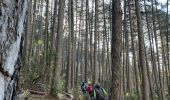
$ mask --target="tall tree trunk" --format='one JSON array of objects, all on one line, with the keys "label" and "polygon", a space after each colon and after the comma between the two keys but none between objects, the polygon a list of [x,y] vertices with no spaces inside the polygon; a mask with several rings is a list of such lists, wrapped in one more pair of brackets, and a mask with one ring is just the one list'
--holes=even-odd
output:
[{"label": "tall tree trunk", "polygon": [[87,83],[88,71],[88,69],[87,71],[88,67],[88,41],[89,27],[89,16],[88,18],[89,14],[89,0],[86,0],[86,27],[85,40],[85,78],[84,78]]},{"label": "tall tree trunk", "polygon": [[[28,59],[29,57],[28,62],[32,56],[33,52],[33,41],[34,35],[36,31],[35,32],[36,23],[35,18],[36,20],[36,10],[37,4],[37,0],[33,0],[34,5],[33,6],[33,16],[32,21],[33,19],[32,26],[32,30],[30,36],[31,40],[30,38],[29,50]],[[30,63],[30,62],[29,61],[29,63]]]},{"label": "tall tree trunk", "polygon": [[[169,73],[170,68],[170,60],[169,55],[170,55],[169,51],[170,53],[169,48],[169,29],[168,25],[169,21],[169,7],[168,9],[169,5],[169,0],[167,0],[167,8],[166,21],[167,22],[166,25],[166,31],[167,29],[166,36],[166,46],[167,50],[166,48],[167,52],[166,50],[167,56],[166,54],[167,58],[167,66],[165,66],[169,68],[167,68]],[[168,81],[167,79],[168,83],[168,93],[170,96],[170,77],[169,76],[170,74],[168,74]]]},{"label": "tall tree trunk", "polygon": [[75,3],[74,5],[74,0],[72,0],[71,3],[71,46],[72,44],[71,48],[72,46],[71,51],[72,52],[71,55],[72,56],[71,63],[72,72],[71,75],[71,88],[73,88],[75,84],[74,82],[75,80],[75,58],[76,44],[76,35],[74,30],[75,30],[74,24],[75,26],[74,19],[75,17],[73,16],[75,15],[74,12],[74,7]]},{"label": "tall tree trunk", "polygon": [[56,28],[57,24],[56,26],[57,22],[57,17],[58,9],[57,11],[58,4],[58,0],[55,0],[54,7],[53,21],[52,30],[52,39],[51,37],[52,41],[52,45],[51,43],[52,47],[52,49],[55,49],[55,42],[56,32]]},{"label": "tall tree trunk", "polygon": [[141,21],[143,20],[141,20],[140,7],[139,0],[135,0],[136,13],[137,19],[138,34],[139,50],[139,63],[141,68],[142,76],[142,100],[149,100],[149,90],[148,83],[147,70],[145,62],[145,57],[144,42],[144,35],[142,31],[142,25]]},{"label": "tall tree trunk", "polygon": [[19,73],[21,60],[23,37],[24,25],[27,7],[28,2],[26,1],[28,0],[20,1],[22,0],[17,1],[11,0],[5,1],[7,0],[1,0],[0,3],[0,28],[0,71],[0,100],[13,100],[15,96],[17,87],[18,85]]},{"label": "tall tree trunk", "polygon": [[94,39],[94,64],[93,68],[94,66],[93,78],[93,82],[94,84],[97,80],[96,79],[97,70],[96,72],[97,68],[97,64],[98,66],[97,59],[97,41],[98,37],[97,39],[98,33],[98,9],[99,3],[98,5],[99,1],[97,0],[95,0],[95,26]]},{"label": "tall tree trunk", "polygon": [[48,42],[49,38],[49,35],[48,30],[49,24],[48,20],[49,22],[49,13],[48,15],[49,11],[49,0],[47,0],[46,3],[46,10],[45,25],[45,30],[44,34],[45,32],[44,37],[44,66],[43,70],[44,68],[43,74],[44,72],[43,81],[45,84],[46,82],[47,75],[49,64],[49,57],[48,53],[49,49],[48,51],[49,47],[49,40]]},{"label": "tall tree trunk", "polygon": [[130,72],[129,63],[129,35],[128,31],[127,27],[128,29],[127,24],[127,0],[124,0],[124,28],[125,42],[125,47],[126,59],[125,57],[126,61],[125,64],[126,68],[125,66],[126,70],[127,79],[126,82],[127,80],[126,88],[126,92],[128,92],[129,94],[130,90],[130,74],[129,70]]},{"label": "tall tree trunk", "polygon": [[[165,87],[165,76],[167,79],[166,75],[167,77],[166,68],[167,68],[166,65],[167,64],[165,55],[165,51],[164,47],[165,43],[163,42],[163,38],[164,34],[162,34],[162,32],[161,25],[162,27],[160,20],[160,15],[158,13],[157,4],[156,7],[156,13],[157,11],[156,15],[158,20],[158,25],[160,32],[159,36],[160,35],[161,46],[162,54],[162,65],[163,79],[163,85],[162,83],[163,87],[162,85],[164,91]],[[168,78],[166,82],[168,85]],[[162,95],[165,97],[165,94]]]},{"label": "tall tree trunk", "polygon": [[[89,25],[92,26],[88,28],[90,28],[89,34],[90,32],[90,68],[92,71],[93,73],[94,68],[93,63],[94,61],[93,60],[94,56],[93,58],[94,51],[93,53],[94,49],[93,51],[93,42],[92,44],[93,40],[93,24],[94,20],[93,22],[94,8],[94,0],[92,0],[92,10],[91,15],[89,21]],[[95,74],[93,74],[92,73],[90,77],[93,77],[91,76]]]},{"label": "tall tree trunk", "polygon": [[68,59],[67,63],[66,78],[66,89],[67,87],[66,91],[68,91],[68,90],[72,84],[69,83],[72,83],[73,79],[72,80],[73,76],[72,78],[73,74],[71,73],[73,73],[72,66],[73,68],[72,63],[72,58],[73,60],[72,55],[72,50],[73,46],[72,41],[73,43],[72,38],[73,38],[72,35],[74,31],[73,23],[74,25],[73,21],[74,21],[72,13],[73,13],[73,0],[69,0],[68,7],[68,24],[69,28],[68,41]]},{"label": "tall tree trunk", "polygon": [[[77,41],[78,38],[76,38],[76,36],[78,35],[78,1],[75,1],[75,6],[76,6],[75,12],[76,11],[76,18],[75,19],[76,19],[76,28],[75,28],[75,41],[74,42],[76,46],[75,46],[74,52],[75,54],[74,54],[74,66],[75,66],[75,70],[74,71],[76,71],[74,72],[74,78],[75,80],[74,80],[74,83],[75,83],[74,88],[77,88],[78,87],[78,80],[77,80],[77,77],[78,77],[78,70],[77,69],[78,68],[78,65],[77,65],[77,53],[78,53],[78,49],[77,49],[78,47],[76,44],[78,44]],[[77,50],[77,51],[76,51]]]},{"label": "tall tree trunk", "polygon": [[[78,35],[79,39],[78,40],[77,53],[77,58],[76,56],[77,62],[76,75],[76,76],[78,76],[79,69],[82,70],[78,67],[80,67],[81,57],[80,58],[81,54],[81,48],[80,44],[82,43],[80,43],[81,33],[80,35],[81,31],[82,20],[83,6],[83,1],[81,1],[81,7],[79,15],[80,21],[78,29]],[[77,83],[78,81],[78,77],[77,77],[76,78]],[[81,76],[81,80],[82,82],[82,78]]]},{"label": "tall tree trunk", "polygon": [[55,65],[53,71],[52,85],[51,87],[50,94],[55,95],[56,97],[58,83],[60,79],[60,72],[61,66],[60,68],[61,59],[61,55],[60,55],[62,51],[62,46],[63,32],[63,28],[64,14],[65,0],[59,0],[59,7],[58,22],[58,26],[57,30],[56,43],[57,43],[56,46],[56,60]]},{"label": "tall tree trunk", "polygon": [[104,20],[103,27],[103,38],[102,42],[103,40],[102,47],[102,75],[103,73],[102,77],[102,81],[106,88],[107,73],[107,68],[108,66],[106,64],[106,47],[105,49],[106,45],[106,38],[107,34],[106,36],[107,32],[107,31],[106,27],[107,29],[106,23],[106,17],[105,10],[106,12],[105,7],[105,0],[101,1],[103,2],[103,22]]},{"label": "tall tree trunk", "polygon": [[[29,59],[28,61],[29,57],[28,55],[29,53],[29,47],[30,41],[29,40],[30,36],[32,33],[31,34],[32,29],[31,25],[32,19],[32,13],[31,15],[32,9],[32,0],[30,0],[28,5],[28,9],[26,23],[26,28],[25,32],[26,30],[25,34],[24,38],[25,38],[24,42],[24,46],[23,53],[25,56],[23,56],[23,61],[22,59],[23,63],[24,68],[23,66],[24,74],[25,76],[28,77],[29,77],[27,71],[28,73],[29,67],[28,63]],[[25,81],[24,85],[25,83],[25,86],[29,87],[29,80],[30,79],[26,78]]]},{"label": "tall tree trunk", "polygon": [[120,100],[121,96],[120,94],[121,92],[121,80],[122,74],[121,76],[122,71],[121,60],[121,36],[122,18],[121,1],[119,0],[112,0],[112,33],[111,50],[112,66],[112,78],[111,95],[111,99],[114,100]]},{"label": "tall tree trunk", "polygon": [[75,87],[74,86],[74,79],[75,81],[74,76],[74,68],[75,70],[74,63],[74,57],[75,59],[74,52],[75,47],[74,40],[75,42],[74,31],[74,1],[73,0],[69,1],[71,2],[70,7],[70,25],[69,23],[70,27],[70,34],[71,42],[70,40],[71,46],[71,67],[70,65],[71,69],[71,78],[70,76],[71,80],[70,82],[71,84],[71,88]]},{"label": "tall tree trunk", "polygon": [[133,50],[132,48],[133,60],[133,65],[135,73],[136,88],[136,90],[138,94],[138,99],[141,100],[140,91],[139,79],[140,81],[139,77],[140,79],[139,74],[139,70],[137,66],[137,62],[135,61],[137,61],[135,49],[135,45],[134,38],[135,40],[134,32],[134,28],[132,26],[132,18],[131,11],[130,0],[128,0],[128,11],[129,15],[130,27],[131,39],[131,43]]},{"label": "tall tree trunk", "polygon": [[[153,77],[155,82],[154,86],[155,85],[157,89],[158,87],[158,81],[156,73],[157,73],[157,68],[156,64],[155,55],[153,44],[153,38],[151,36],[154,34],[151,34],[150,24],[149,19],[149,17],[147,13],[145,13],[146,21],[147,28],[149,40],[149,44],[151,51],[150,49],[151,55],[151,64],[153,72],[152,75],[153,73]],[[147,10],[146,7],[146,0],[144,0],[145,8],[145,10]],[[160,93],[158,93],[159,91],[157,93],[157,94],[160,99]],[[152,91],[151,92],[152,94]]]},{"label": "tall tree trunk", "polygon": [[28,58],[28,53],[29,47],[28,49],[29,45],[29,41],[27,40],[29,40],[29,36],[31,32],[31,26],[32,18],[31,20],[32,16],[31,14],[32,10],[31,12],[32,8],[32,0],[30,0],[28,6],[27,18],[26,25],[26,32],[24,38],[25,38],[24,43],[24,49],[23,53],[25,56],[23,58],[23,65],[26,66],[24,67],[28,69],[27,63],[28,59],[27,56]]},{"label": "tall tree trunk", "polygon": [[158,60],[156,62],[158,69],[158,75],[159,85],[157,90],[159,94],[158,96],[159,100],[164,100],[164,94],[162,88],[163,90],[162,85],[161,70],[160,65],[160,60],[158,59],[160,59],[159,55],[158,44],[158,38],[157,34],[156,30],[157,32],[156,27],[156,21],[155,23],[156,19],[154,7],[154,2],[156,1],[152,0],[152,19],[153,29],[153,33],[154,37],[153,37],[155,42],[156,50],[156,58],[154,59]]}]

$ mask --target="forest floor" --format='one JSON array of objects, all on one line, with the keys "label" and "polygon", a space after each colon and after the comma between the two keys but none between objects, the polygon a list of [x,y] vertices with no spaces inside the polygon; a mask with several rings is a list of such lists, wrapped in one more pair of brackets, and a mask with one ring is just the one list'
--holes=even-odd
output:
[{"label": "forest floor", "polygon": [[55,98],[49,95],[41,95],[31,94],[28,99],[29,100],[57,100]]},{"label": "forest floor", "polygon": [[76,100],[78,99],[73,99],[73,96],[70,94],[62,92],[64,93],[58,93],[58,99],[57,99],[48,93],[36,91],[32,91],[28,93],[30,94],[27,95],[27,100]]},{"label": "forest floor", "polygon": [[19,90],[17,93],[17,100],[82,100],[80,96],[80,99],[77,95],[77,97],[73,97],[73,94],[67,93],[63,91],[63,92],[57,94],[58,99],[55,97],[49,94],[51,93],[47,92],[43,92],[29,89],[28,89],[21,89],[23,90]]}]

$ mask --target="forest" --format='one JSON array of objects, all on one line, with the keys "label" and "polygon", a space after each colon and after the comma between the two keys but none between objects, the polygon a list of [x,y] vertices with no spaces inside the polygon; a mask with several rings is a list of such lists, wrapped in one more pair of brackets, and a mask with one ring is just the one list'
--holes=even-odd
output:
[{"label": "forest", "polygon": [[0,100],[170,100],[170,9],[170,0],[0,0]]}]

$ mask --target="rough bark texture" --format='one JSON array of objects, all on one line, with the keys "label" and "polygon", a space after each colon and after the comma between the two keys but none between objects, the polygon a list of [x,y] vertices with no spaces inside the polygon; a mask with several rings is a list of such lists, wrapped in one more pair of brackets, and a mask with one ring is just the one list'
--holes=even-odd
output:
[{"label": "rough bark texture", "polygon": [[62,46],[63,30],[63,26],[64,14],[64,10],[65,0],[59,0],[59,9],[58,22],[58,26],[56,42],[56,60],[53,72],[52,84],[50,93],[53,95],[56,95],[58,83],[60,78],[60,70],[61,72],[60,68],[61,69],[60,65],[61,61],[61,55],[59,55],[63,53],[61,53],[62,51]]},{"label": "rough bark texture", "polygon": [[142,25],[141,21],[143,20],[141,20],[140,7],[139,0],[135,0],[136,11],[137,21],[138,33],[139,49],[139,64],[141,68],[142,78],[142,100],[149,100],[149,88],[148,84],[147,69],[145,63],[145,56],[144,41],[144,35],[142,29]]},{"label": "rough bark texture", "polygon": [[121,36],[122,18],[121,1],[119,0],[112,0],[112,37],[111,50],[112,66],[112,80],[111,93],[112,91],[111,98],[113,100],[120,100],[121,83],[121,79],[122,75],[121,76],[122,71],[120,70],[122,70],[121,61]]},{"label": "rough bark texture", "polygon": [[15,93],[17,88],[19,75],[20,63],[21,52],[23,39],[22,36],[24,26],[25,18],[27,7],[27,0],[1,0],[0,3],[0,100],[9,100],[14,99]]}]

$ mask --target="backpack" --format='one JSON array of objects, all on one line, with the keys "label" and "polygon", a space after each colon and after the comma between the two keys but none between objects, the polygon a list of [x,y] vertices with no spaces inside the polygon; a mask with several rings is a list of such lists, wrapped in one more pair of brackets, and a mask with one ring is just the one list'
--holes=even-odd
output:
[{"label": "backpack", "polygon": [[105,100],[105,95],[104,97],[103,89],[102,88],[96,89],[98,88],[95,88],[96,94],[96,99],[99,100]]},{"label": "backpack", "polygon": [[88,85],[87,88],[87,92],[91,95],[92,94],[94,90],[93,85]]},{"label": "backpack", "polygon": [[82,82],[81,85],[81,89],[83,93],[86,93],[86,85],[88,85],[84,82]]}]

